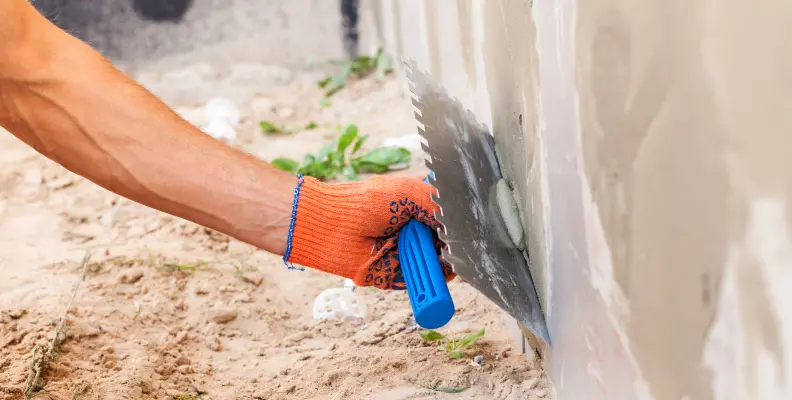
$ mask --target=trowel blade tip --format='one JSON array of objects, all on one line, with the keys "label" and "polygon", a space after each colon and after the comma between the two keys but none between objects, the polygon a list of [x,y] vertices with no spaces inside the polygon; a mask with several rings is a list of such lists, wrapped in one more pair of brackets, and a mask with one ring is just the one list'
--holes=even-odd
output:
[{"label": "trowel blade tip", "polygon": [[552,343],[546,324],[542,323],[537,329],[533,330],[534,334],[535,334],[549,345],[552,345]]},{"label": "trowel blade tip", "polygon": [[[531,332],[535,336],[539,338],[550,346],[552,343],[546,322],[546,321],[543,315],[540,316],[530,316],[527,320],[523,320],[520,324],[523,329]],[[520,320],[518,317],[518,321]]]}]

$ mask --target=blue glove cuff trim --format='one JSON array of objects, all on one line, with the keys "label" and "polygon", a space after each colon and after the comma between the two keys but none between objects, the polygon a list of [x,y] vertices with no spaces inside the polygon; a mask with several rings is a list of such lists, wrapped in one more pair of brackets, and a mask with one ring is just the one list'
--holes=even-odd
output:
[{"label": "blue glove cuff trim", "polygon": [[287,244],[283,259],[284,263],[288,269],[304,271],[304,268],[296,268],[288,261],[292,250],[292,241],[295,225],[301,187],[304,181],[302,174],[298,174],[298,181],[294,191],[294,197],[291,218],[287,240]]}]

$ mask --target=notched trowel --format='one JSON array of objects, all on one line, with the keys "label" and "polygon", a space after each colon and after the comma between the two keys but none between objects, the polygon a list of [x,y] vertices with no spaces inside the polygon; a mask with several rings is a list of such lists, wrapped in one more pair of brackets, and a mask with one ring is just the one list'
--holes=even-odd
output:
[{"label": "notched trowel", "polygon": [[437,234],[449,247],[443,251],[443,258],[452,264],[457,274],[546,342],[551,343],[545,320],[527,261],[522,252],[522,228],[515,229],[515,220],[519,218],[510,189],[501,172],[492,136],[484,125],[478,122],[474,115],[433,82],[430,76],[420,70],[413,60],[405,60],[405,65],[420,135],[427,141],[423,149],[429,156],[425,163],[434,174],[430,182],[437,190],[437,196],[432,197],[442,211],[435,217],[444,225]]}]

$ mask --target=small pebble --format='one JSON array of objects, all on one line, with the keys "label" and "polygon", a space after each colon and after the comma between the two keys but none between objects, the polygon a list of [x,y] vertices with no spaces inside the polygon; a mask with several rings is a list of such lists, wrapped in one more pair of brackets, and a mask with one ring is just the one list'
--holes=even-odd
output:
[{"label": "small pebble", "polygon": [[188,332],[186,331],[180,331],[176,336],[174,340],[174,341],[176,344],[180,344],[185,341],[188,337]]},{"label": "small pebble", "polygon": [[236,296],[235,296],[231,302],[234,303],[249,303],[253,301],[249,294],[244,292],[240,294]]},{"label": "small pebble", "polygon": [[138,238],[143,236],[147,233],[146,232],[144,227],[140,225],[135,225],[131,227],[130,227],[127,232],[127,236],[133,238]]},{"label": "small pebble", "polygon": [[181,365],[177,367],[177,371],[178,371],[181,373],[186,375],[192,373],[193,371],[192,366],[190,365]]},{"label": "small pebble", "polygon": [[135,270],[126,272],[119,277],[119,283],[124,284],[133,284],[139,281],[144,275],[143,270]]},{"label": "small pebble", "polygon": [[176,361],[176,364],[180,366],[183,365],[191,365],[192,363],[192,362],[189,358],[182,356],[183,357],[179,357]]},{"label": "small pebble", "polygon": [[218,336],[216,335],[212,335],[214,336],[208,336],[205,341],[206,345],[213,351],[220,351],[224,348],[223,347]]},{"label": "small pebble", "polygon": [[232,321],[237,318],[238,313],[234,310],[230,309],[218,309],[210,312],[210,319],[215,322],[219,324],[224,324]]},{"label": "small pebble", "polygon": [[6,311],[7,315],[12,319],[18,319],[24,316],[27,312],[27,310],[23,308],[16,308],[18,309],[14,309]]},{"label": "small pebble", "polygon": [[256,286],[260,286],[263,282],[264,279],[262,275],[258,273],[252,273],[254,274],[247,275],[243,275],[241,279],[247,282]]}]

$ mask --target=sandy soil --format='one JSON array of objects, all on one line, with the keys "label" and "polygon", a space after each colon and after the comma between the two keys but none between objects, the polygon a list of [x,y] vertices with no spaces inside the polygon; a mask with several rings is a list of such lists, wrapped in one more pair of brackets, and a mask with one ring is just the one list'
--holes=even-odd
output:
[{"label": "sandy soil", "polygon": [[[62,340],[43,372],[37,399],[547,399],[551,390],[540,365],[533,365],[515,350],[497,308],[464,283],[454,282],[450,286],[459,312],[443,332],[462,333],[487,328],[486,336],[459,361],[419,338],[405,293],[388,293],[360,287],[356,292],[368,309],[368,317],[354,321],[314,321],[312,315],[312,300],[324,289],[343,286],[339,278],[309,270],[303,272],[287,270],[279,258],[215,232],[128,201],[74,175],[31,150],[6,132],[1,132],[0,141],[0,399],[21,399],[35,347],[49,344],[61,317],[66,315]],[[319,105],[320,92],[305,78],[256,96],[240,107],[245,117],[235,144],[265,159],[315,152],[335,131],[337,123],[355,123],[372,136],[371,146],[383,139],[415,132],[411,111],[396,79],[361,81],[337,95],[328,109]],[[321,128],[282,136],[261,135],[256,124],[261,118],[296,126],[315,120]],[[71,309],[64,315],[75,284],[83,274],[79,264],[87,250],[92,257]],[[200,123],[200,104],[179,104],[176,108],[194,123]],[[424,171],[418,153],[409,173]],[[472,361],[478,354],[484,358],[480,365]]]}]

